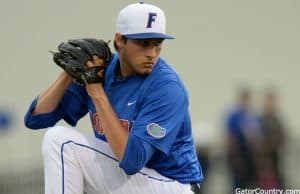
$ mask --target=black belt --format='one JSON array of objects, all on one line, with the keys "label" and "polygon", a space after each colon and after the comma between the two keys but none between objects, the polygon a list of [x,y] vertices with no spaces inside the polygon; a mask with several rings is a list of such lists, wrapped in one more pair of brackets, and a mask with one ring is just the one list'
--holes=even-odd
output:
[{"label": "black belt", "polygon": [[193,183],[189,184],[191,185],[191,189],[194,193],[195,194],[200,194],[200,184]]}]

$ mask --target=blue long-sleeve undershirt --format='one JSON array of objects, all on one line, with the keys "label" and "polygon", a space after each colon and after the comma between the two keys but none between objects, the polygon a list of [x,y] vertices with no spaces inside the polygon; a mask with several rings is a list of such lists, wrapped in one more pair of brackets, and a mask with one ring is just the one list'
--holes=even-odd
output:
[{"label": "blue long-sleeve undershirt", "polygon": [[129,134],[128,140],[124,155],[122,160],[119,165],[128,175],[131,175],[136,173],[142,169],[151,158],[153,155],[155,151],[155,149],[152,145],[147,142],[143,141],[138,137],[132,134]]}]

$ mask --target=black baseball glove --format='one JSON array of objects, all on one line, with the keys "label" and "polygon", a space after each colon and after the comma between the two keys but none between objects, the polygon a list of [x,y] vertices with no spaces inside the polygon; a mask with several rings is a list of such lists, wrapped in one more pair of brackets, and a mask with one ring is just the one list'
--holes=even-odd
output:
[{"label": "black baseball glove", "polygon": [[[103,83],[104,70],[112,57],[112,54],[109,48],[108,43],[102,40],[92,39],[77,39],[73,40],[69,40],[66,44],[65,42],[61,43],[58,47],[58,52],[53,52],[53,58],[54,62],[70,75],[74,83],[83,86],[93,83]],[[97,64],[92,67],[87,67],[86,64],[89,60],[93,61],[97,55]]]}]

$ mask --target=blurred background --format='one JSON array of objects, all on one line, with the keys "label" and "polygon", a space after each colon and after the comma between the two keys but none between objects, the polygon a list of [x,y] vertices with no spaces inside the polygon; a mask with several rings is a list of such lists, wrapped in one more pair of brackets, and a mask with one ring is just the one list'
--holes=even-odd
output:
[{"label": "blurred background", "polygon": [[[155,0],[146,2],[156,4],[165,11],[167,18],[167,31],[177,39],[164,42],[162,57],[174,66],[182,77],[189,91],[190,97],[190,104],[195,142],[205,174],[205,180],[202,186],[202,193],[225,194],[234,193],[234,188],[300,188],[300,180],[298,176],[300,169],[300,122],[299,118],[300,112],[299,102],[300,46],[300,0],[231,0],[189,1]],[[108,40],[113,38],[116,18],[119,10],[129,3],[137,2],[129,0],[117,0],[113,1],[103,0],[0,0],[0,7],[0,58],[1,62],[0,81],[1,90],[0,101],[0,194],[24,194],[43,193],[43,161],[41,151],[42,140],[45,130],[32,131],[24,127],[23,118],[31,101],[55,79],[61,70],[53,63],[49,50],[55,50],[60,42],[75,38],[92,37]],[[79,130],[93,133],[87,116],[78,125]]]}]

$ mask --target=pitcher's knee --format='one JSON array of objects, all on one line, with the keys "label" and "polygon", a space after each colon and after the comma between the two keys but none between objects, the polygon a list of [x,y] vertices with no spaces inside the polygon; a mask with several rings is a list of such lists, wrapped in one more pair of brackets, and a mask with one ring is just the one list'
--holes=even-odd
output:
[{"label": "pitcher's knee", "polygon": [[66,140],[67,136],[66,135],[66,130],[68,130],[68,128],[61,126],[56,126],[48,129],[44,136],[43,140],[42,151],[44,155],[52,151],[59,151],[60,148],[62,143]]}]

